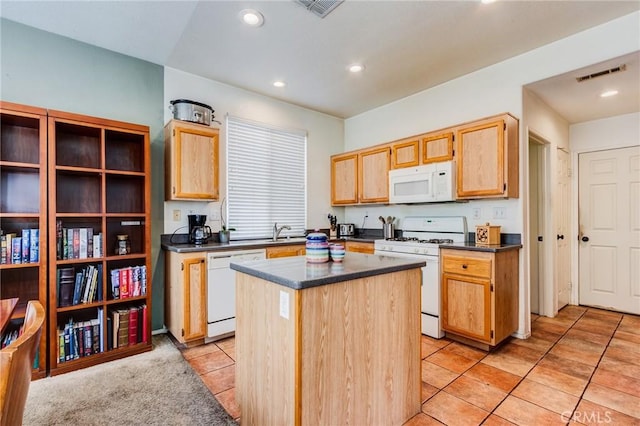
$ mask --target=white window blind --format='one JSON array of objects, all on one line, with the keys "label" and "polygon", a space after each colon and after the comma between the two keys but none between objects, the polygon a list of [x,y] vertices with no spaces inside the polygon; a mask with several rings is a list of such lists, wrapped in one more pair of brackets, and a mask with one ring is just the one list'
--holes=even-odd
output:
[{"label": "white window blind", "polygon": [[298,130],[287,130],[227,115],[227,226],[236,230],[231,233],[232,239],[272,238],[274,224],[291,226],[290,230],[283,230],[280,236],[304,236],[306,227],[306,132]]}]

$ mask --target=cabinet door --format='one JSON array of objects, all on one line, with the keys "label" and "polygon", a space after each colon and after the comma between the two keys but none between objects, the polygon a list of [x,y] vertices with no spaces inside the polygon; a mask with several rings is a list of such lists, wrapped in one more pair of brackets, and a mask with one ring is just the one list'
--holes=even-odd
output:
[{"label": "cabinet door", "polygon": [[442,326],[444,330],[487,343],[492,344],[491,321],[491,283],[489,279],[444,273],[442,277]]},{"label": "cabinet door", "polygon": [[306,250],[304,245],[292,245],[290,246],[268,247],[266,250],[266,257],[270,259],[273,258],[286,257],[297,256],[306,254]]},{"label": "cabinet door", "polygon": [[457,198],[483,198],[508,197],[517,198],[519,194],[519,158],[518,135],[518,120],[509,114],[505,114],[498,116],[492,117],[459,127],[457,131]]},{"label": "cabinet door", "polygon": [[393,169],[417,166],[420,164],[420,156],[419,152],[420,148],[420,139],[417,137],[395,142],[391,146],[391,168]]},{"label": "cabinet door", "polygon": [[166,186],[166,200],[217,200],[219,195],[218,180],[218,158],[219,130],[201,125],[192,125],[188,123],[178,122],[174,120],[168,125],[165,135],[167,146],[166,158],[167,164],[167,176],[169,180]]},{"label": "cabinet door", "polygon": [[389,195],[388,174],[390,166],[390,150],[389,146],[385,146],[378,148],[362,151],[358,155],[359,162],[358,167],[358,189],[359,201],[362,203],[384,203],[389,201]]},{"label": "cabinet door", "polygon": [[374,243],[359,242],[351,241],[345,241],[345,251],[350,252],[354,252],[370,254],[374,254]]},{"label": "cabinet door", "polygon": [[204,338],[206,331],[206,265],[205,258],[194,258],[184,259],[182,265],[184,272],[184,340],[187,341],[200,338]]},{"label": "cabinet door", "polygon": [[443,133],[428,135],[422,138],[422,164],[452,160],[453,156],[453,132],[445,132]]},{"label": "cabinet door", "polygon": [[358,158],[357,153],[351,153],[331,156],[331,201],[332,205],[356,204],[358,201],[357,185],[358,179]]}]

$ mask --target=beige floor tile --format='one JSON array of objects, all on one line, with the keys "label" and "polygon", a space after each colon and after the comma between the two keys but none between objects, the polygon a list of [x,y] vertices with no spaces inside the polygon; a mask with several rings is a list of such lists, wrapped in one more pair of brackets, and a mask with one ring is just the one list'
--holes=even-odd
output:
[{"label": "beige floor tile", "polygon": [[556,413],[561,414],[573,411],[579,401],[579,397],[571,395],[525,378],[513,391],[511,395],[515,396],[521,399],[532,403]]},{"label": "beige floor tile", "polygon": [[617,327],[617,323],[607,322],[592,318],[587,318],[583,317],[577,321],[573,327],[576,329],[595,333],[600,334],[607,336],[611,336]]},{"label": "beige floor tile", "polygon": [[234,364],[234,361],[223,352],[220,350],[209,353],[190,359],[189,362],[192,367],[198,374],[202,375],[214,370]]},{"label": "beige floor tile", "polygon": [[492,414],[481,424],[484,426],[507,426],[514,425],[514,423],[512,423],[505,419],[494,414]]},{"label": "beige floor tile", "polygon": [[606,351],[605,354],[598,366],[598,369],[603,369],[609,371],[615,372],[619,374],[634,378],[640,377],[640,365],[629,364],[629,363],[607,356]]},{"label": "beige floor tile", "polygon": [[489,355],[480,361],[481,363],[495,367],[518,376],[523,377],[535,366],[535,362],[527,361],[515,356],[506,355],[497,353],[494,353]]},{"label": "beige floor tile", "polygon": [[528,379],[578,397],[580,397],[588,382],[588,379],[584,379],[569,375],[559,371],[541,366],[537,366],[525,377]]},{"label": "beige floor tile", "polygon": [[[614,334],[614,338],[609,342],[609,348],[618,348],[627,351],[632,354],[639,358],[640,358],[640,346],[635,342],[618,338],[617,339]],[[628,335],[634,336],[632,333]],[[640,335],[634,335],[639,337]]]},{"label": "beige floor tile", "polygon": [[556,425],[566,425],[568,419],[563,419],[561,415],[523,400],[510,395],[495,409],[494,414],[516,424],[521,426]]},{"label": "beige floor tile", "polygon": [[454,342],[442,349],[442,353],[451,353],[456,354],[475,361],[478,361],[485,357],[488,353],[488,352],[465,345],[457,342]]},{"label": "beige floor tile", "polygon": [[590,308],[584,314],[583,318],[591,319],[595,319],[600,321],[614,323],[616,324],[620,322],[623,317],[623,314],[615,312],[598,309]]},{"label": "beige floor tile", "polygon": [[627,376],[601,368],[598,368],[591,379],[591,383],[595,383],[622,392],[632,395],[636,397],[640,398],[640,376],[632,377]]},{"label": "beige floor tile", "polygon": [[551,354],[595,367],[598,363],[605,348],[599,348],[599,352],[594,352],[593,349],[584,349],[579,346],[571,344],[562,343],[562,339],[548,352]]},{"label": "beige floor tile", "polygon": [[235,337],[231,337],[222,340],[216,341],[215,344],[222,350],[231,358],[234,360],[236,359],[235,354]]},{"label": "beige floor tile", "polygon": [[423,381],[421,383],[421,402],[423,403],[441,390]]},{"label": "beige floor tile", "polygon": [[546,323],[555,324],[563,327],[565,331],[570,328],[576,321],[577,319],[567,317],[558,315],[558,316],[552,318],[550,317],[542,317],[538,318],[537,323]]},{"label": "beige floor tile", "polygon": [[442,349],[442,347],[437,345],[434,345],[427,341],[423,339],[421,342],[421,359],[423,359]]},{"label": "beige floor tile", "polygon": [[426,414],[447,425],[453,426],[460,425],[468,426],[469,425],[479,425],[490,413],[445,392],[439,392],[422,406],[422,411]]},{"label": "beige floor tile", "polygon": [[495,367],[481,363],[479,363],[464,373],[464,376],[470,377],[483,383],[494,387],[504,392],[510,392],[518,383],[521,379],[521,377]]},{"label": "beige floor tile", "polygon": [[236,401],[235,394],[235,388],[230,389],[214,395],[230,416],[235,419],[240,417],[240,409]]},{"label": "beige floor tile", "polygon": [[609,388],[592,382],[588,386],[583,396],[584,399],[612,409],[624,414],[640,419],[640,398],[632,395]]},{"label": "beige floor tile", "polygon": [[580,378],[588,381],[595,369],[594,366],[586,364],[553,354],[549,353],[536,365],[564,373],[574,377]]},{"label": "beige floor tile", "polygon": [[640,365],[640,360],[638,356],[635,352],[631,352],[623,348],[610,346],[605,350],[604,358],[610,358],[630,364],[636,365]]},{"label": "beige floor tile", "polygon": [[421,341],[425,342],[431,345],[441,348],[445,347],[451,343],[452,342],[450,339],[446,338],[436,339],[429,336],[423,335],[421,335]]},{"label": "beige floor tile", "polygon": [[629,416],[607,407],[582,399],[572,416],[572,420],[579,422],[580,424],[598,426],[606,425],[625,426],[638,426],[640,423],[640,419]]},{"label": "beige floor tile", "polygon": [[442,423],[423,413],[419,413],[419,414],[415,416],[405,423],[404,422],[404,426],[441,426]]},{"label": "beige floor tile", "polygon": [[445,387],[460,375],[423,359],[421,367],[421,375],[422,381],[435,387],[441,389]]},{"label": "beige floor tile", "polygon": [[206,345],[201,345],[190,348],[183,349],[182,352],[183,357],[187,360],[189,360],[202,355],[218,351],[221,350],[214,344],[204,344]]},{"label": "beige floor tile", "polygon": [[548,351],[554,344],[555,342],[543,339],[538,337],[531,336],[526,339],[519,339],[515,338],[511,340],[511,343],[517,345],[530,348],[538,351],[543,353]]},{"label": "beige floor tile", "polygon": [[554,335],[563,335],[567,331],[567,327],[563,326],[563,325],[544,320],[544,319],[548,317],[541,317],[532,324],[532,332],[545,332],[553,336]]},{"label": "beige floor tile", "polygon": [[614,339],[618,339],[627,341],[637,344],[635,345],[640,345],[640,334],[633,333],[628,331],[624,331],[619,328],[618,328],[614,335]]},{"label": "beige floor tile", "polygon": [[477,361],[465,357],[452,352],[444,352],[446,348],[429,356],[426,360],[456,373],[461,374],[473,366]]},{"label": "beige floor tile", "polygon": [[507,396],[506,392],[485,383],[463,375],[456,379],[444,389],[444,391],[476,406],[490,412]]},{"label": "beige floor tile", "polygon": [[232,388],[235,386],[235,364],[208,372],[202,375],[201,378],[205,384],[213,394],[216,394]]},{"label": "beige floor tile", "polygon": [[594,333],[588,331],[572,328],[566,333],[565,337],[568,337],[590,342],[605,346],[607,345],[611,338],[611,336]]},{"label": "beige floor tile", "polygon": [[617,330],[624,331],[630,333],[636,334],[640,334],[640,316],[630,315],[624,315],[624,316]]},{"label": "beige floor tile", "polygon": [[587,310],[587,308],[578,306],[567,305],[558,312],[558,317],[567,318],[571,319],[576,320],[582,316]]}]

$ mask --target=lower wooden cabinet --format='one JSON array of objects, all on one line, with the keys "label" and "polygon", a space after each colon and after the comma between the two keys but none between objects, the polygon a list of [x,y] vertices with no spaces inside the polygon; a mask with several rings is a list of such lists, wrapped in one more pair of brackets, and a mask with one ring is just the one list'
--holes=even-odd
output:
[{"label": "lower wooden cabinet", "polygon": [[266,252],[266,256],[268,259],[273,258],[286,257],[297,256],[306,254],[306,250],[305,245],[301,245],[292,245],[272,247],[267,247]]},{"label": "lower wooden cabinet", "polygon": [[491,347],[496,345],[518,329],[518,249],[493,252],[484,252],[464,250],[441,249],[442,291],[442,326],[447,335],[459,336]]},{"label": "lower wooden cabinet", "polygon": [[165,280],[166,284],[165,319],[167,328],[177,341],[188,345],[202,343],[206,335],[206,286],[207,282],[206,278],[207,268],[205,252],[187,253],[180,253],[168,251],[166,255],[166,275]]},{"label": "lower wooden cabinet", "polygon": [[370,254],[374,254],[374,244],[369,242],[349,241],[345,241],[345,252],[353,252]]}]

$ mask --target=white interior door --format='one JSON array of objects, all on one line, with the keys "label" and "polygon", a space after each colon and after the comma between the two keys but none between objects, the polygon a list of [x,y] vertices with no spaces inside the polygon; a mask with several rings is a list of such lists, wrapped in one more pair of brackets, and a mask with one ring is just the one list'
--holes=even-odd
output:
[{"label": "white interior door", "polygon": [[556,199],[555,217],[556,241],[556,247],[555,266],[557,289],[557,305],[556,309],[559,310],[570,302],[571,292],[571,261],[569,237],[570,209],[570,169],[569,164],[570,160],[568,152],[561,149],[557,149],[557,168],[556,191],[555,195]]},{"label": "white interior door", "polygon": [[619,311],[640,314],[640,196],[640,146],[579,154],[579,224],[580,228],[579,243],[579,298],[580,304],[602,307]]}]

